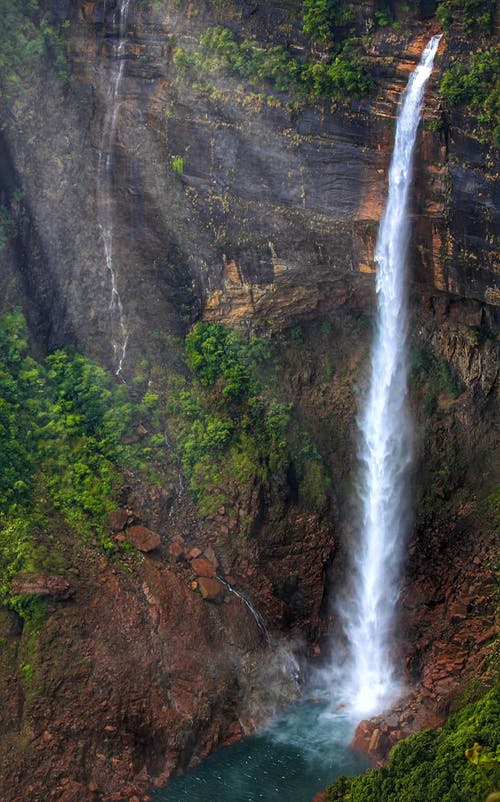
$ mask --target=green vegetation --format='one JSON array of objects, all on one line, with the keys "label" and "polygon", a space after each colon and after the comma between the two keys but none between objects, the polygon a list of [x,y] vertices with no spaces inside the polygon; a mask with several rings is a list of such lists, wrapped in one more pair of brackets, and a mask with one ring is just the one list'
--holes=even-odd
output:
[{"label": "green vegetation", "polygon": [[440,89],[441,97],[452,107],[464,107],[477,118],[479,126],[479,138],[483,140],[493,139],[495,145],[500,148],[500,86],[497,78],[500,73],[500,49],[493,46],[485,50],[472,55],[467,63],[460,63],[453,66],[443,74]]},{"label": "green vegetation", "polygon": [[372,770],[361,776],[350,779],[343,777],[335,781],[328,789],[328,799],[337,802],[485,802],[487,795],[499,787],[500,751],[498,745],[498,723],[500,719],[500,692],[496,688],[480,700],[468,706],[452,717],[441,729],[427,730],[409,737],[396,746],[392,751],[389,765],[380,769]]},{"label": "green vegetation", "polygon": [[292,461],[298,478],[300,499],[306,507],[317,509],[325,503],[329,486],[319,454],[303,434],[299,437],[291,416],[291,405],[274,396],[259,376],[263,364],[270,359],[270,345],[257,338],[245,339],[242,335],[216,323],[198,323],[188,335],[185,344],[186,361],[194,376],[193,380],[176,380],[170,398],[169,410],[173,418],[173,426],[184,472],[189,480],[190,491],[197,502],[201,513],[207,515],[213,513],[226,499],[226,492],[231,484],[237,483],[239,489],[249,489],[257,483],[283,481]]},{"label": "green vegetation", "polygon": [[48,356],[43,364],[27,355],[27,336],[25,320],[19,312],[13,312],[0,317],[0,434],[2,442],[0,457],[0,603],[7,603],[27,618],[40,614],[39,604],[30,599],[11,598],[10,582],[15,573],[42,570],[58,570],[65,564],[54,544],[53,529],[69,527],[76,536],[84,537],[95,531],[104,549],[114,550],[114,546],[106,537],[105,516],[114,504],[113,498],[124,468],[146,472],[149,461],[161,456],[160,442],[152,436],[140,442],[124,444],[124,435],[130,433],[137,422],[146,421],[154,414],[156,396],[147,391],[139,403],[132,403],[125,385],[119,384],[103,369],[81,356],[58,351]]},{"label": "green vegetation", "polygon": [[185,157],[181,156],[172,156],[171,159],[172,170],[178,175],[181,175],[185,170]]},{"label": "green vegetation", "polygon": [[[226,497],[229,487],[244,492],[262,483],[283,482],[293,461],[299,498],[305,507],[317,509],[325,504],[330,487],[318,452],[292,421],[290,404],[273,395],[259,377],[260,368],[270,357],[270,345],[256,338],[247,339],[219,324],[198,323],[185,339],[185,360],[193,375],[183,377],[170,375],[168,393],[165,400],[165,377],[158,373],[154,380],[150,366],[143,360],[133,384],[137,399],[133,400],[126,385],[83,356],[58,350],[40,363],[28,355],[26,322],[18,311],[0,317],[0,433],[2,444],[0,459],[0,604],[7,604],[31,623],[44,621],[48,607],[37,598],[12,596],[11,579],[18,573],[65,571],[67,563],[61,552],[61,535],[97,539],[103,549],[112,553],[117,547],[107,536],[107,514],[114,505],[116,492],[124,483],[124,470],[154,483],[168,468],[164,451],[167,412],[172,416],[168,424],[177,448],[168,458],[178,456],[201,514],[212,514]],[[141,434],[134,435],[139,423]]]},{"label": "green vegetation", "polygon": [[449,398],[457,398],[463,390],[463,385],[453,371],[450,365],[444,358],[437,356],[429,349],[422,346],[418,348],[410,348],[410,381],[414,387],[424,391],[423,401],[426,412],[430,414],[437,408],[439,395],[443,395]]},{"label": "green vegetation", "polygon": [[243,78],[255,86],[269,81],[277,91],[294,93],[306,100],[358,98],[369,92],[374,83],[363,67],[358,40],[351,38],[334,47],[326,61],[302,61],[294,57],[281,45],[265,48],[254,41],[246,40],[238,42],[234,34],[227,28],[217,26],[206,30],[201,39],[199,48],[189,53],[180,47],[174,52],[174,63],[181,72],[190,69],[201,75],[219,70],[226,70]]},{"label": "green vegetation", "polygon": [[50,57],[59,77],[63,80],[67,77],[66,68],[66,54],[64,29],[70,22],[64,22],[60,30],[52,24],[48,14],[41,11],[38,0],[0,0],[0,17],[2,21],[0,28],[0,83],[3,87],[4,92],[12,93],[20,89],[23,83],[23,77],[32,75],[32,71],[46,54]]},{"label": "green vegetation", "polygon": [[436,16],[445,30],[449,29],[453,22],[458,22],[462,24],[465,32],[470,33],[478,30],[483,33],[490,33],[492,29],[496,0],[440,0],[437,7]]},{"label": "green vegetation", "polygon": [[261,396],[257,375],[258,362],[266,355],[265,345],[254,338],[249,341],[220,324],[198,323],[187,336],[185,346],[186,362],[194,374],[194,381],[178,380],[170,404],[170,411],[174,418],[177,442],[183,468],[190,482],[191,493],[198,503],[202,514],[212,514],[224,499],[224,493],[219,489],[234,479],[246,486],[257,476],[262,481],[270,477],[271,472],[282,470],[287,461],[286,432],[289,422],[289,409],[273,401],[267,401]]},{"label": "green vegetation", "polygon": [[24,678],[25,683],[29,685],[33,678],[33,666],[29,663],[22,663],[20,667]]},{"label": "green vegetation", "polygon": [[0,253],[5,249],[10,238],[11,237],[12,229],[10,210],[8,206],[2,204],[0,207]]},{"label": "green vegetation", "polygon": [[303,7],[303,27],[304,31],[312,36],[312,38],[324,44],[331,42],[334,37],[334,31],[336,27],[345,25],[351,21],[353,17],[352,9],[341,0],[304,0]]}]

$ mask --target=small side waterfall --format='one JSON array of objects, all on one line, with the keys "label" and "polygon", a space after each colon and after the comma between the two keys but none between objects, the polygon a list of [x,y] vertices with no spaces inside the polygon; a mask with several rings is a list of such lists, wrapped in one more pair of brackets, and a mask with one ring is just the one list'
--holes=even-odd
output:
[{"label": "small side waterfall", "polygon": [[402,98],[389,177],[388,201],[376,244],[378,311],[377,329],[371,360],[371,380],[365,408],[359,423],[361,475],[360,495],[362,514],[360,542],[354,545],[353,566],[353,583],[349,601],[343,604],[341,612],[349,647],[349,658],[344,670],[347,679],[342,683],[347,705],[356,716],[365,716],[378,712],[393,701],[399,690],[392,652],[394,647],[393,628],[398,597],[398,578],[409,515],[407,480],[412,454],[412,427],[407,407],[407,299],[405,267],[409,228],[407,204],[412,178],[412,158],[425,86],[430,75],[441,36],[434,36],[424,50],[419,65],[411,76]]},{"label": "small side waterfall", "polygon": [[103,244],[105,263],[109,275],[110,289],[109,312],[111,320],[113,354],[116,375],[120,375],[123,367],[128,341],[128,334],[123,307],[117,284],[117,271],[114,250],[113,202],[112,198],[113,184],[113,157],[120,104],[120,92],[125,66],[125,53],[127,25],[130,0],[118,0],[113,19],[113,30],[117,30],[117,41],[110,59],[110,67],[106,78],[105,103],[106,107],[105,111],[99,152],[98,171],[98,207],[100,214],[99,227]]},{"label": "small side waterfall", "polygon": [[236,596],[248,609],[255,621],[260,632],[268,644],[271,642],[269,633],[262,617],[254,607],[247,597],[235,589],[232,585],[219,575],[217,575],[217,579],[226,589],[230,593]]}]

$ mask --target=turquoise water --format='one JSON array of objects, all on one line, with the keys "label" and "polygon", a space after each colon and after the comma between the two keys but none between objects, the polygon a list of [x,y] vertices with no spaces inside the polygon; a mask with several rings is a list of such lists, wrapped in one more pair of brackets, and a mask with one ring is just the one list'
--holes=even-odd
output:
[{"label": "turquoise water", "polygon": [[368,765],[366,759],[350,750],[348,746],[355,726],[343,715],[331,713],[327,705],[304,702],[293,707],[273,720],[272,724],[252,736],[220,750],[195,769],[169,783],[167,787],[153,794],[154,802],[244,802],[310,802],[314,795],[340,774],[350,775],[362,772]]}]

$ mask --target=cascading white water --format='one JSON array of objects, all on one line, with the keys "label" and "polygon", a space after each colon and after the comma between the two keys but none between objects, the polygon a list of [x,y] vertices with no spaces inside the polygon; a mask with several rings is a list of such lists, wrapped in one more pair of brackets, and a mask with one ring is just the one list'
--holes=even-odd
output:
[{"label": "cascading white water", "polygon": [[99,225],[102,238],[106,268],[109,274],[111,290],[108,310],[111,318],[112,342],[116,376],[120,375],[123,367],[128,341],[128,332],[122,303],[118,289],[114,250],[113,204],[112,200],[113,156],[120,103],[120,91],[125,65],[124,54],[126,43],[126,32],[130,0],[118,0],[113,21],[113,29],[118,31],[117,45],[112,56],[110,71],[107,76],[107,88],[105,94],[106,107],[100,145],[98,169],[98,203],[101,215]]},{"label": "cascading white water", "polygon": [[397,679],[392,652],[394,647],[393,630],[398,594],[398,578],[408,516],[407,481],[412,449],[412,427],[407,408],[407,308],[405,266],[409,230],[407,202],[412,179],[412,158],[425,86],[430,75],[441,36],[434,36],[427,45],[402,97],[389,176],[389,191],[386,209],[380,228],[375,254],[377,265],[378,322],[371,362],[371,381],[364,411],[360,419],[361,502],[362,508],[361,537],[353,559],[354,579],[349,601],[343,605],[342,614],[350,655],[345,671],[344,693],[347,705],[356,716],[367,716],[385,708],[401,689]]}]

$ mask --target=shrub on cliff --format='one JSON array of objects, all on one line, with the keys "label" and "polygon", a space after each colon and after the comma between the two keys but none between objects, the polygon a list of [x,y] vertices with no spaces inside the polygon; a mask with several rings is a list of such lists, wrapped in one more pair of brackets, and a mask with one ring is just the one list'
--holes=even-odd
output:
[{"label": "shrub on cliff", "polygon": [[277,91],[293,93],[307,100],[359,98],[369,92],[373,85],[373,80],[363,67],[358,40],[351,38],[345,39],[332,49],[326,60],[301,60],[291,55],[286,48],[280,45],[265,47],[254,41],[244,40],[240,43],[230,29],[219,26],[206,29],[200,41],[200,48],[189,53],[178,47],[174,53],[174,64],[180,72],[191,70],[201,75],[222,69],[242,77],[252,84],[271,83]]},{"label": "shrub on cliff", "polygon": [[494,755],[498,747],[498,723],[500,719],[500,690],[494,689],[480,700],[468,706],[449,719],[443,728],[425,731],[411,736],[398,744],[393,750],[388,766],[370,771],[359,777],[338,779],[327,790],[328,800],[338,802],[483,802],[499,781],[498,766],[495,762],[487,767],[477,765],[467,760],[465,752],[476,743],[481,745],[484,750]]},{"label": "shrub on cliff", "polygon": [[500,90],[498,80],[500,72],[500,49],[493,46],[481,52],[474,54],[466,64],[459,63],[444,72],[440,86],[440,96],[452,107],[465,107],[477,118],[479,126],[478,132],[481,139],[488,139],[492,138],[496,146],[500,148]]},{"label": "shrub on cliff", "polygon": [[332,40],[333,30],[336,26],[344,25],[352,20],[353,14],[352,9],[342,0],[304,0],[303,5],[303,25],[304,31],[321,43],[327,43]]},{"label": "shrub on cliff", "polygon": [[44,543],[58,525],[67,525],[75,535],[83,536],[96,531],[104,548],[113,548],[105,533],[104,518],[114,504],[113,498],[124,467],[140,470],[154,456],[153,437],[143,442],[126,443],[124,437],[145,414],[150,414],[155,401],[153,394],[147,392],[141,403],[135,405],[129,397],[127,388],[103,369],[80,355],[58,351],[48,356],[44,362],[38,362],[27,353],[27,328],[21,312],[11,312],[0,318],[0,603],[7,603],[21,611],[30,609],[11,597],[10,580],[15,573],[22,571],[52,570],[57,559],[57,551],[51,539],[51,550],[47,550]]},{"label": "shrub on cliff", "polygon": [[224,502],[229,485],[237,485],[239,491],[247,491],[259,484],[273,481],[284,482],[289,466],[293,463],[298,484],[299,500],[306,509],[321,509],[325,505],[330,487],[320,455],[302,432],[298,433],[291,414],[291,404],[275,396],[273,390],[263,378],[261,368],[271,358],[271,347],[267,342],[253,337],[248,339],[220,324],[203,322],[195,325],[185,340],[185,355],[187,364],[193,373],[193,378],[172,380],[169,407],[172,431],[191,492],[202,514],[211,514]]},{"label": "shrub on cliff", "polygon": [[3,22],[0,26],[0,84],[9,94],[16,91],[22,84],[25,76],[32,77],[32,72],[43,56],[49,55],[56,69],[58,76],[62,79],[66,79],[66,48],[64,34],[65,22],[60,28],[51,22],[49,13],[43,13],[37,0],[0,0],[0,18]]},{"label": "shrub on cliff", "polygon": [[437,7],[436,16],[445,30],[449,29],[453,22],[457,22],[463,25],[464,30],[467,34],[479,29],[482,33],[487,33],[491,32],[495,10],[496,0],[440,0]]}]

